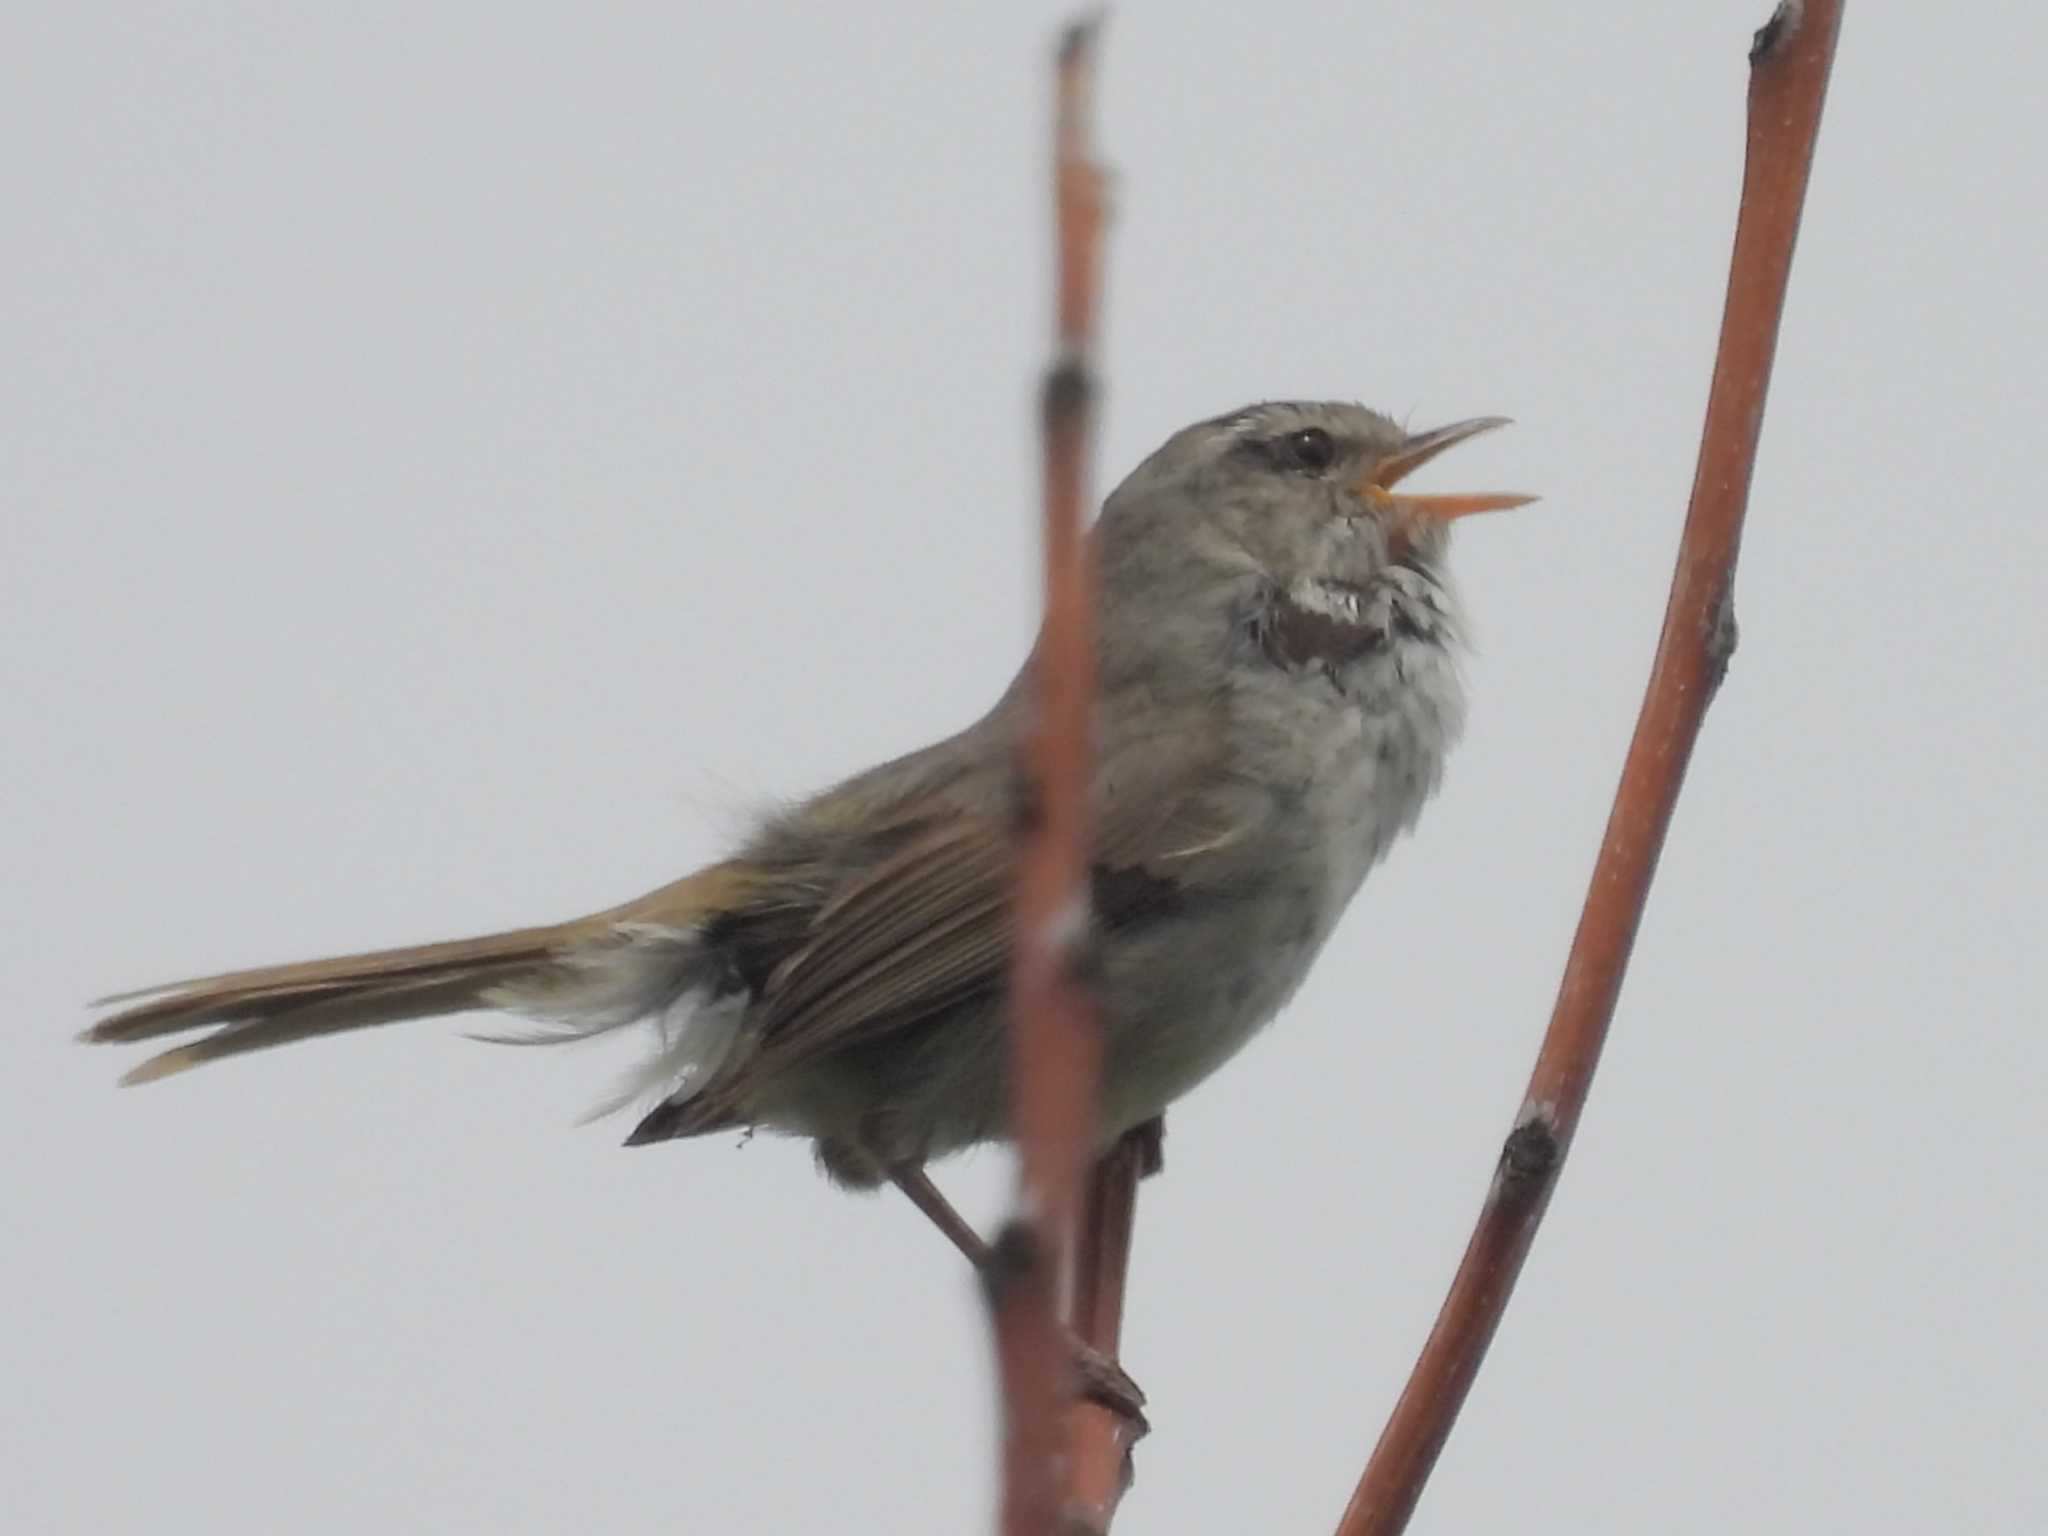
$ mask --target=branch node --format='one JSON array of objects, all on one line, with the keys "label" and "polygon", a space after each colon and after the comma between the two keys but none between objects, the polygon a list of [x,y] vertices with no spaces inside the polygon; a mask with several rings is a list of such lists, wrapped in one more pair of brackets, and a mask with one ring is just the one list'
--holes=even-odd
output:
[{"label": "branch node", "polygon": [[1062,32],[1056,55],[1058,66],[1069,67],[1084,62],[1106,20],[1106,7],[1098,6],[1077,17]]},{"label": "branch node", "polygon": [[998,1305],[1005,1296],[1032,1278],[1044,1263],[1044,1248],[1035,1226],[1023,1219],[1013,1217],[1003,1223],[990,1246],[989,1260],[980,1272],[984,1290],[991,1306]]},{"label": "branch node", "polygon": [[1092,373],[1086,361],[1078,355],[1071,353],[1060,358],[1046,371],[1042,395],[1042,411],[1047,430],[1070,430],[1084,419],[1091,406],[1094,390]]},{"label": "branch node", "polygon": [[1013,762],[1009,780],[1007,805],[1011,833],[1020,845],[1027,843],[1037,835],[1044,819],[1044,803],[1037,777],[1021,753]]},{"label": "branch node", "polygon": [[1705,640],[1706,686],[1710,697],[1718,691],[1739,643],[1739,627],[1736,616],[1733,585],[1734,575],[1732,567],[1726,574],[1707,613]]},{"label": "branch node", "polygon": [[1748,56],[1748,64],[1753,69],[1770,57],[1798,32],[1803,16],[1804,6],[1801,0],[1781,0],[1769,18],[1754,34]]},{"label": "branch node", "polygon": [[1499,1162],[1499,1174],[1505,1186],[1537,1186],[1553,1177],[1563,1155],[1554,1106],[1536,1105],[1528,1109],[1504,1141]]}]

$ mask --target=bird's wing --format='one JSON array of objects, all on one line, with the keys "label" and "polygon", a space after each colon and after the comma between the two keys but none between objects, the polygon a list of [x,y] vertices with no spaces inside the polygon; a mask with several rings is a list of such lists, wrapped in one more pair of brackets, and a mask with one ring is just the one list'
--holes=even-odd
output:
[{"label": "bird's wing", "polygon": [[[887,1036],[943,1014],[970,999],[995,995],[1005,983],[1012,941],[1017,839],[1002,810],[970,811],[956,797],[903,806],[891,850],[848,879],[818,908],[805,941],[768,977],[755,1022],[756,1048],[734,1067],[750,1078]],[[1097,925],[1109,930],[1145,922],[1207,882],[1194,866],[1200,857],[1246,840],[1265,798],[1228,776],[1222,720],[1212,707],[1169,713],[1154,706],[1103,745],[1093,787],[1095,826],[1091,898]]]},{"label": "bird's wing", "polygon": [[1014,857],[1006,830],[991,818],[948,810],[941,813],[894,852],[845,884],[816,914],[807,941],[772,974],[761,1000],[758,1053],[747,1065],[777,1071],[824,1053],[897,1031],[999,984],[1008,960]]}]

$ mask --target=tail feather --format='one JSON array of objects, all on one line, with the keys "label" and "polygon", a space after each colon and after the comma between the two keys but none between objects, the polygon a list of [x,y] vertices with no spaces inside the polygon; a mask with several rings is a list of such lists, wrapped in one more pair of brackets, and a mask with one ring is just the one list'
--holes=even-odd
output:
[{"label": "tail feather", "polygon": [[284,1010],[221,1028],[203,1037],[154,1055],[121,1076],[124,1086],[157,1080],[211,1061],[323,1035],[471,1009],[479,1003],[474,985],[467,980],[400,982],[296,1002]]},{"label": "tail feather", "polygon": [[94,998],[94,1009],[130,1004],[85,1032],[89,1040],[139,1040],[191,1027],[174,1021],[180,1009],[203,999],[210,1009],[242,1005],[257,1011],[266,999],[324,987],[346,987],[374,974],[399,980],[523,955],[534,959],[565,940],[581,924],[556,924],[547,928],[521,928],[507,933],[356,954],[339,954],[328,961],[305,961],[169,982]]},{"label": "tail feather", "polygon": [[203,1063],[306,1038],[489,1006],[489,991],[546,970],[580,936],[575,924],[223,974],[128,995],[129,1006],[88,1028],[81,1038],[101,1043],[130,1043],[212,1027],[213,1033],[148,1059],[123,1077],[125,1084],[152,1081]]},{"label": "tail feather", "polygon": [[714,990],[717,964],[702,941],[703,925],[743,886],[726,866],[716,866],[619,908],[571,922],[468,939],[220,974],[103,998],[97,1006],[124,1005],[83,1032],[82,1040],[126,1044],[210,1028],[212,1032],[152,1056],[123,1076],[124,1084],[153,1081],[207,1062],[309,1038],[403,1021],[483,1009],[509,1009],[557,1026],[551,1038],[574,1039],[653,1017],[661,1032],[664,1054],[676,1065],[696,1065],[707,1041],[685,1041],[689,1010],[678,1005]]},{"label": "tail feather", "polygon": [[466,972],[541,962],[568,938],[572,924],[490,936],[225,973],[165,984],[97,999],[94,1006],[130,1005],[86,1030],[81,1038],[97,1042],[132,1042],[214,1023],[228,1023],[311,1002],[332,994],[358,992],[365,986],[445,979]]}]

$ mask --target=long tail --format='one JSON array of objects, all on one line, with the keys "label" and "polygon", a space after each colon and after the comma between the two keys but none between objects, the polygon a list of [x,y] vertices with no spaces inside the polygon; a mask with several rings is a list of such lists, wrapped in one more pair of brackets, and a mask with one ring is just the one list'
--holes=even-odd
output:
[{"label": "long tail", "polygon": [[717,963],[703,940],[707,922],[740,894],[744,884],[729,866],[715,866],[618,908],[570,922],[474,938],[221,974],[103,998],[95,1006],[119,1006],[79,1037],[99,1043],[134,1043],[211,1027],[213,1032],[149,1058],[122,1076],[123,1084],[150,1082],[204,1063],[303,1039],[403,1021],[488,1008],[518,1011],[557,1026],[553,1038],[571,1038],[670,1013],[679,1001],[710,988]]}]

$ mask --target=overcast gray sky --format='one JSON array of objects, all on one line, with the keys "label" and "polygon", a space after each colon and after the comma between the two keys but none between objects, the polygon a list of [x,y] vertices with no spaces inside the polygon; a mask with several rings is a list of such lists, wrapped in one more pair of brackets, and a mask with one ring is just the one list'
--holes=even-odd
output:
[{"label": "overcast gray sky", "polygon": [[[118,1055],[72,1045],[90,995],[172,976],[544,920],[621,900],[719,853],[753,811],[964,723],[1010,675],[1036,616],[1032,393],[1047,317],[1042,161],[1050,6],[79,5],[24,7],[0,32],[0,420],[4,1019],[0,1037],[0,1487],[12,1531],[976,1530],[990,1509],[993,1415],[979,1305],[962,1265],[900,1202],[834,1193],[786,1141],[617,1149],[623,1124],[575,1125],[620,1070],[617,1056],[492,1050],[439,1023],[306,1047],[123,1093]],[[1757,476],[1738,596],[1743,642],[1693,768],[1590,1112],[1518,1298],[1420,1514],[1419,1531],[2036,1530],[2048,1521],[2043,832],[2042,180],[2038,10],[1852,6],[1831,93]],[[1477,630],[1470,733],[1421,829],[1370,882],[1309,985],[1273,1029],[1171,1117],[1168,1174],[1144,1189],[1126,1358],[1155,1407],[1120,1530],[1317,1532],[1331,1526],[1442,1295],[1545,1020],[1657,631],[1704,399],[1741,163],[1745,45],[1766,4],[1127,4],[1106,39],[1102,138],[1119,175],[1108,297],[1102,487],[1184,422],[1264,396],[1355,397],[1423,424],[1499,411],[1521,424],[1458,454],[1457,483],[1541,490],[1541,505],[1461,532],[1456,560]],[[940,1170],[978,1216],[999,1208],[1009,1164],[992,1152]]]}]

